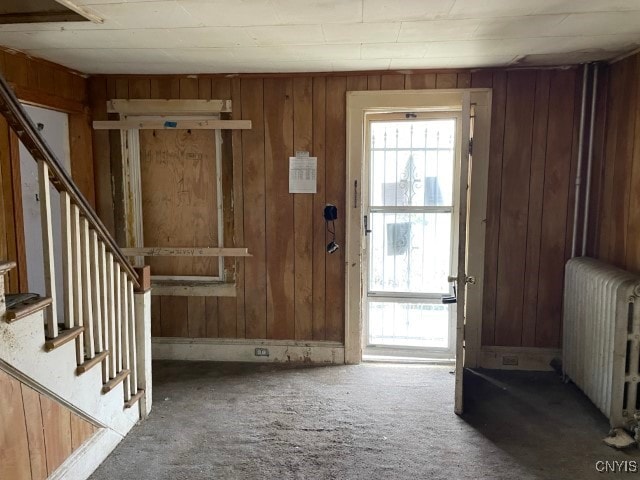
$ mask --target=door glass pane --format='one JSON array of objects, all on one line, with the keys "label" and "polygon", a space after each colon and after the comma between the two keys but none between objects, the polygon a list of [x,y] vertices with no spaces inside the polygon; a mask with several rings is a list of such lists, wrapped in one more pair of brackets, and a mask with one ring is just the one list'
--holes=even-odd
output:
[{"label": "door glass pane", "polygon": [[449,274],[451,249],[451,213],[371,213],[371,217],[369,284],[369,291],[425,293],[443,293],[448,292],[447,274]]},{"label": "door glass pane", "polygon": [[369,334],[368,345],[389,345],[419,347],[444,348],[449,347],[449,313],[447,305],[408,303],[382,302],[369,301]]},{"label": "door glass pane", "polygon": [[454,142],[456,119],[439,119],[437,120],[371,122],[371,206],[451,206],[453,196]]}]

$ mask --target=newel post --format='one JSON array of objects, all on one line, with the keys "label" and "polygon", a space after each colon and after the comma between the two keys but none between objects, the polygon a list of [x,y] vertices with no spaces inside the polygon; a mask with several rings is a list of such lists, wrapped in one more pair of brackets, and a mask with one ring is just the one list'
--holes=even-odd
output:
[{"label": "newel post", "polygon": [[138,277],[140,287],[134,290],[136,337],[137,368],[138,388],[144,390],[144,394],[141,400],[140,409],[141,418],[145,418],[149,415],[152,405],[152,374],[151,341],[151,292],[150,269],[149,265],[135,269]]}]

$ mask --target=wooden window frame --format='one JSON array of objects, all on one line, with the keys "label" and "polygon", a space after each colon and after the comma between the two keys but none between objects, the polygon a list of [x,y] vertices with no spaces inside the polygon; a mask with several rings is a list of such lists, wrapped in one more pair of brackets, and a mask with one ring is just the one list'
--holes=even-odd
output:
[{"label": "wooden window frame", "polygon": [[[220,120],[221,113],[231,111],[231,100],[126,100],[112,99],[107,102],[107,108],[112,113],[117,113],[121,122],[132,121],[138,122],[163,120],[170,116],[172,120],[203,121]],[[120,129],[122,164],[122,176],[124,223],[124,248],[141,249],[145,247],[144,241],[141,181],[140,148],[139,128]],[[176,286],[164,288],[174,291],[181,291],[180,295],[187,294],[201,295],[205,293],[221,296],[234,296],[236,289],[224,288],[234,283],[235,279],[226,278],[225,269],[225,256],[218,254],[218,276],[168,275],[151,275],[152,281],[171,281]],[[216,179],[217,190],[216,196],[218,248],[223,247],[224,239],[224,197],[222,175],[222,131],[216,127],[215,131]],[[134,266],[144,266],[144,256],[134,256]],[[160,288],[156,294],[163,294]]]}]

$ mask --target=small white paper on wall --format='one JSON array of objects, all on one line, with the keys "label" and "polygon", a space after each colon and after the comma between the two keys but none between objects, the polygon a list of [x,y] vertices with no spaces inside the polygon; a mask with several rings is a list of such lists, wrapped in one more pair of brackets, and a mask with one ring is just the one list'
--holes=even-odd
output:
[{"label": "small white paper on wall", "polygon": [[305,157],[305,155],[298,152],[296,157],[289,157],[289,193],[317,193],[317,157],[309,157],[307,152]]}]

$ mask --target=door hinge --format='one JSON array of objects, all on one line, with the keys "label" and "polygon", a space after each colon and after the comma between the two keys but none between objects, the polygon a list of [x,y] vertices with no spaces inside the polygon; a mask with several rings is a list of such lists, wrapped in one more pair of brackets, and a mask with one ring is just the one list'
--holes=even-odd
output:
[{"label": "door hinge", "polygon": [[472,155],[473,153],[473,138],[470,138],[469,141],[469,155]]}]

